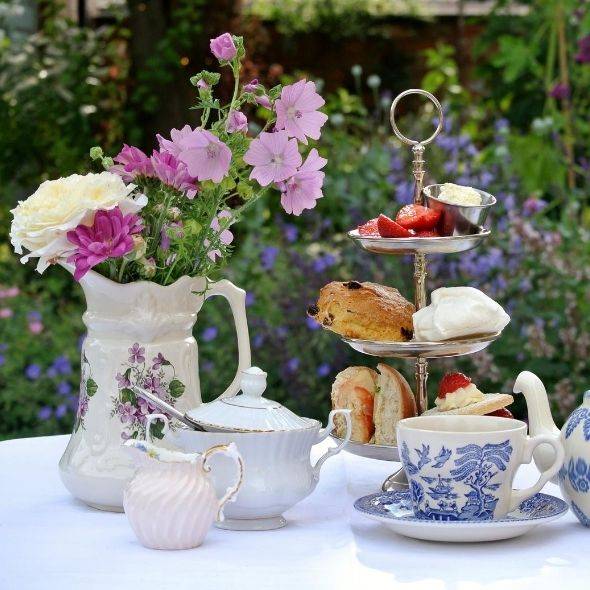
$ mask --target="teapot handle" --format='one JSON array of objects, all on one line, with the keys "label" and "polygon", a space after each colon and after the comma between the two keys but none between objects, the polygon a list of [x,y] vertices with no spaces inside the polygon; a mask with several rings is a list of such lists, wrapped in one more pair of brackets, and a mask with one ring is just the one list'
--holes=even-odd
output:
[{"label": "teapot handle", "polygon": [[237,334],[238,348],[238,367],[234,379],[228,387],[218,398],[230,397],[235,395],[239,392],[241,378],[240,373],[251,366],[251,354],[245,302],[246,292],[227,280],[224,279],[219,281],[210,283],[205,294],[205,300],[213,296],[219,295],[225,298],[229,303],[233,316]]},{"label": "teapot handle", "polygon": [[207,473],[211,472],[211,467],[208,462],[211,457],[217,453],[221,453],[226,455],[232,459],[236,465],[238,474],[235,483],[227,488],[226,492],[218,502],[218,511],[216,517],[216,521],[223,521],[223,509],[225,504],[230,501],[233,501],[243,482],[244,467],[242,458],[237,449],[236,444],[232,443],[213,446],[203,453],[202,458],[202,469]]},{"label": "teapot handle", "polygon": [[162,431],[163,435],[166,435],[169,430],[169,418],[164,414],[160,413],[148,414],[146,418],[145,431],[145,442],[153,443],[153,438],[151,434],[151,426],[154,421],[159,420],[163,420],[164,424]]},{"label": "teapot handle", "polygon": [[346,424],[346,432],[344,437],[340,443],[334,447],[330,447],[326,453],[320,457],[313,468],[313,476],[316,481],[319,480],[319,476],[320,470],[324,462],[329,458],[339,453],[346,445],[349,441],[352,433],[351,410],[347,409],[335,409],[330,412],[328,420],[327,426],[319,431],[315,444],[321,442],[327,438],[334,428],[334,416],[340,414],[344,417]]}]

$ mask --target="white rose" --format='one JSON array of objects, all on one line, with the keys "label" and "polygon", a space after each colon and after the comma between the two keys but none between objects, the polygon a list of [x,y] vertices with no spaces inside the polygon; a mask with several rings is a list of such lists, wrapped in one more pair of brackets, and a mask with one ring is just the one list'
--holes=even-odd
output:
[{"label": "white rose", "polygon": [[103,172],[98,174],[76,175],[43,182],[32,196],[21,202],[12,210],[13,218],[10,234],[11,241],[17,254],[23,254],[23,247],[30,251],[20,259],[24,264],[31,257],[39,257],[37,269],[41,274],[49,264],[61,260],[76,248],[67,239],[66,233],[76,228],[79,224],[92,225],[96,211],[112,209],[118,205],[124,214],[136,213],[147,204],[147,197],[140,195],[135,199],[129,195],[136,187],[132,184],[126,185],[118,175],[108,172]]}]

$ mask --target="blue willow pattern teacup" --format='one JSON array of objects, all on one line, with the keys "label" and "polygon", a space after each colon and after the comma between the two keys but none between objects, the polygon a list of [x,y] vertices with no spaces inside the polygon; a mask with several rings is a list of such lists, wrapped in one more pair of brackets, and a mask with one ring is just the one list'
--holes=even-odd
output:
[{"label": "blue willow pattern teacup", "polygon": [[[502,518],[527,498],[538,492],[563,464],[564,451],[560,442],[549,436],[528,437],[526,424],[518,420],[484,416],[423,416],[401,420],[397,428],[397,436],[400,454],[409,483],[413,512],[418,517],[433,520],[488,520]],[[512,482],[519,465],[531,462],[534,449],[542,443],[550,444],[555,449],[556,455],[553,465],[542,473],[536,484],[524,490],[512,490]]]}]

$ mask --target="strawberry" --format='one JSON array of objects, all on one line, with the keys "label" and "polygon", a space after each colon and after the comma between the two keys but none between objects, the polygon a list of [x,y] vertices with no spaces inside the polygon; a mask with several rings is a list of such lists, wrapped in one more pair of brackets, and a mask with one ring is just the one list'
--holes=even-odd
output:
[{"label": "strawberry", "polygon": [[390,238],[401,238],[410,237],[414,234],[388,217],[380,213],[377,223],[378,232],[381,237]]},{"label": "strawberry", "polygon": [[471,379],[462,373],[457,372],[453,373],[447,373],[442,379],[439,385],[438,398],[442,399],[446,398],[447,394],[452,393],[458,389],[465,387],[471,384]]},{"label": "strawberry", "polygon": [[364,224],[358,226],[358,231],[360,235],[367,236],[379,236],[379,233],[377,225],[378,222],[377,217],[368,221]]},{"label": "strawberry", "polygon": [[416,237],[440,237],[440,235],[435,228],[431,230],[420,230],[416,232]]},{"label": "strawberry", "polygon": [[486,414],[488,416],[492,416],[508,418],[514,418],[513,414],[506,408],[501,408],[493,412]]},{"label": "strawberry", "polygon": [[442,212],[419,205],[413,204],[402,207],[401,208],[396,217],[396,222],[407,229],[424,230],[430,230],[434,228],[439,220]]}]

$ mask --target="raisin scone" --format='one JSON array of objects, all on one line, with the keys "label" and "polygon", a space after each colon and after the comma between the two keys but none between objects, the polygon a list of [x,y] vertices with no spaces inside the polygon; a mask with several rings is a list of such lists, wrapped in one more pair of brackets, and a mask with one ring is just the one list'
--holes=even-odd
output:
[{"label": "raisin scone", "polygon": [[[374,433],[373,412],[374,399],[377,381],[377,373],[371,368],[359,366],[352,366],[338,373],[332,386],[331,399],[333,409],[350,409],[352,429],[351,440],[356,442],[365,443],[370,441]],[[337,415],[334,420],[336,437],[344,438],[346,431],[346,423],[342,416]]]},{"label": "raisin scone", "polygon": [[331,282],[321,289],[317,304],[309,307],[307,313],[323,326],[345,337],[376,341],[407,341],[413,338],[412,316],[416,308],[401,295],[397,289],[369,282],[347,281],[349,282]]}]

